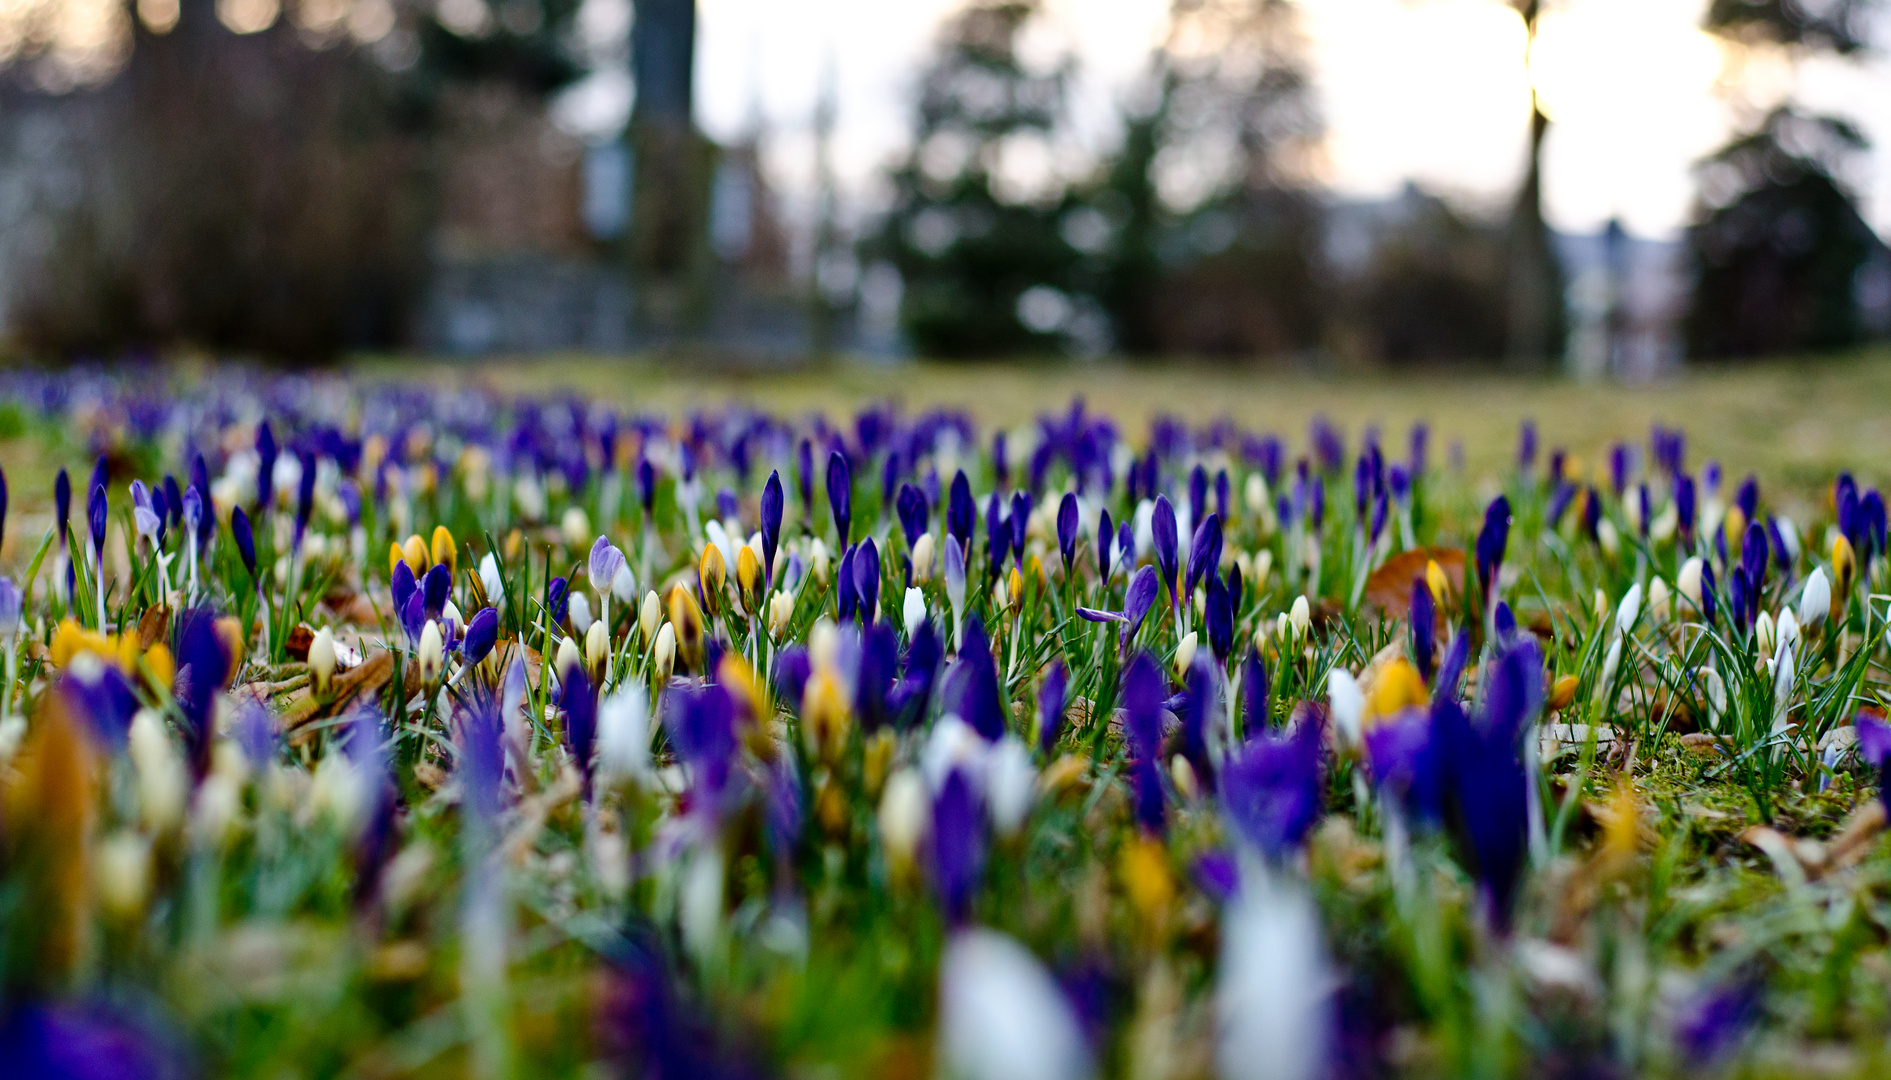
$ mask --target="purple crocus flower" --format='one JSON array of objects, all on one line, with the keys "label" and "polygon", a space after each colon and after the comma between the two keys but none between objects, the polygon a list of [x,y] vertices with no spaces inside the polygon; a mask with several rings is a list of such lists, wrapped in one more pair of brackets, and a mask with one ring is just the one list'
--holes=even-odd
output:
[{"label": "purple crocus flower", "polygon": [[1885,501],[1877,489],[1868,489],[1860,499],[1861,532],[1865,543],[1860,547],[1863,569],[1868,572],[1872,558],[1886,552],[1887,514]]},{"label": "purple crocus flower", "polygon": [[1145,652],[1138,652],[1124,672],[1121,692],[1127,740],[1131,756],[1131,781],[1137,819],[1146,832],[1161,833],[1166,827],[1164,792],[1162,788],[1159,765],[1166,684],[1156,662]]},{"label": "purple crocus flower", "polygon": [[1258,650],[1250,648],[1244,665],[1243,684],[1242,689],[1244,734],[1247,739],[1252,739],[1271,728],[1271,683],[1270,674]]},{"label": "purple crocus flower", "polygon": [[1496,641],[1501,644],[1506,644],[1516,637],[1517,625],[1513,610],[1506,602],[1499,600],[1494,607],[1492,614],[1492,627]]},{"label": "purple crocus flower", "polygon": [[257,512],[266,514],[272,503],[274,492],[274,476],[279,450],[269,423],[265,420],[259,427],[255,445],[258,458],[257,487]]},{"label": "purple crocus flower", "polygon": [[[105,455],[100,455],[97,459],[89,481],[86,488],[88,494],[94,489],[107,487],[110,479],[109,461]],[[208,489],[206,484],[205,490],[207,495]]]},{"label": "purple crocus flower", "polygon": [[565,733],[568,746],[582,773],[586,797],[588,798],[593,772],[593,759],[597,730],[597,694],[582,666],[574,665],[564,672],[559,694],[559,706],[565,716]]},{"label": "purple crocus flower", "polygon": [[1891,775],[1891,724],[1879,717],[1867,712],[1860,711],[1853,717],[1859,757],[1868,765],[1880,771],[1880,794],[1887,811],[1891,811]]},{"label": "purple crocus flower", "polygon": [[1003,736],[1007,727],[1006,713],[997,672],[990,650],[990,643],[981,620],[974,614],[964,626],[962,648],[947,674],[948,707],[984,738],[994,743]]},{"label": "purple crocus flower", "polygon": [[1119,648],[1126,649],[1137,633],[1158,595],[1159,586],[1155,567],[1146,565],[1137,570],[1126,590],[1124,611],[1119,612],[1078,607],[1078,616],[1093,622],[1114,622],[1122,624]]},{"label": "purple crocus flower", "polygon": [[851,570],[858,599],[860,619],[870,624],[876,620],[881,580],[881,563],[876,542],[870,536],[854,549]]},{"label": "purple crocus flower", "polygon": [[1191,470],[1188,483],[1188,492],[1191,520],[1199,522],[1205,518],[1208,481],[1205,469],[1198,463]]},{"label": "purple crocus flower", "polygon": [[1693,478],[1685,473],[1676,477],[1674,494],[1678,520],[1678,531],[1683,540],[1691,541],[1694,535],[1697,509],[1696,485]]},{"label": "purple crocus flower", "polygon": [[1417,575],[1413,581],[1410,612],[1413,659],[1421,677],[1428,681],[1432,674],[1436,640],[1436,618],[1435,601],[1424,575]]},{"label": "purple crocus flower", "polygon": [[[452,578],[451,572],[443,562],[430,568],[420,582],[420,591],[423,597],[423,609],[427,619],[439,620],[450,597]],[[563,599],[562,593],[557,605],[562,607]]]},{"label": "purple crocus flower", "polygon": [[1126,572],[1135,564],[1135,538],[1133,521],[1125,520],[1119,524],[1116,536],[1117,557],[1121,562]]},{"label": "purple crocus flower", "polygon": [[94,552],[103,555],[108,513],[107,495],[104,485],[100,484],[91,489],[88,499],[88,517],[91,541]]},{"label": "purple crocus flower", "polygon": [[985,856],[984,815],[972,783],[962,769],[955,767],[949,771],[933,803],[933,818],[929,838],[934,885],[938,892],[948,920],[956,924],[966,921],[973,896],[982,873]]},{"label": "purple crocus flower", "polygon": [[926,715],[943,656],[943,647],[929,618],[921,623],[912,637],[905,654],[902,676],[889,695],[888,704],[896,726],[903,730],[911,729]]},{"label": "purple crocus flower", "polygon": [[251,524],[246,513],[240,506],[233,508],[231,518],[232,535],[245,568],[252,582],[257,581],[257,568],[255,544]]},{"label": "purple crocus flower", "polygon": [[62,549],[67,548],[71,497],[71,486],[67,470],[63,468],[57,474],[54,485],[55,505],[55,519],[58,531],[59,545]]},{"label": "purple crocus flower", "polygon": [[8,503],[8,492],[4,469],[0,469],[0,547],[4,544],[5,527]]},{"label": "purple crocus flower", "polygon": [[1215,499],[1215,512],[1224,522],[1228,517],[1228,507],[1230,487],[1230,479],[1227,471],[1223,469],[1217,472],[1214,485]]},{"label": "purple crocus flower", "polygon": [[1180,697],[1181,751],[1203,781],[1212,788],[1213,770],[1207,747],[1207,729],[1213,715],[1219,715],[1216,671],[1199,653],[1184,677],[1184,690]]},{"label": "purple crocus flower", "polygon": [[1051,663],[1040,686],[1038,697],[1039,725],[1039,738],[1041,751],[1048,756],[1054,749],[1061,734],[1067,703],[1068,672],[1061,658],[1054,658]]},{"label": "purple crocus flower", "polygon": [[783,649],[776,657],[775,664],[774,685],[777,694],[782,701],[790,704],[798,710],[802,702],[807,681],[811,676],[811,660],[804,645],[796,644]]},{"label": "purple crocus flower", "polygon": [[859,603],[859,594],[853,566],[858,547],[850,547],[843,553],[838,565],[836,577],[836,591],[837,617],[843,624],[855,618]]},{"label": "purple crocus flower", "polygon": [[103,1005],[33,1003],[17,1005],[0,1015],[0,1061],[6,1062],[8,1074],[24,1080],[181,1080],[195,1074],[181,1048],[164,1032],[115,1013]]},{"label": "purple crocus flower", "polygon": [[187,610],[179,616],[176,649],[177,672],[173,682],[173,691],[184,722],[184,734],[196,777],[200,780],[208,771],[214,731],[214,704],[228,677],[231,661],[215,628],[216,612],[208,607]]},{"label": "purple crocus flower", "polygon": [[1699,1075],[1708,1074],[1731,1053],[1745,1036],[1759,1013],[1761,987],[1752,979],[1744,979],[1729,985],[1708,988],[1683,1004],[1676,1017],[1674,1028],[1674,1040],[1689,1073]]},{"label": "purple crocus flower", "polygon": [[1204,577],[1213,575],[1220,562],[1223,540],[1220,517],[1212,513],[1201,520],[1192,537],[1187,566],[1184,594],[1190,596]]},{"label": "purple crocus flower", "polygon": [[774,564],[779,542],[784,512],[784,491],[778,470],[773,470],[765,483],[760,500],[760,526],[765,587],[772,588]]},{"label": "purple crocus flower", "polygon": [[803,437],[798,446],[796,460],[796,470],[799,493],[803,507],[802,516],[804,521],[812,521],[814,463],[811,440]]},{"label": "purple crocus flower", "polygon": [[958,540],[962,551],[970,553],[972,533],[975,527],[977,513],[966,474],[961,470],[955,474],[949,490],[947,510],[947,533]]},{"label": "purple crocus flower", "polygon": [[1718,585],[1711,561],[1703,560],[1702,564],[1701,591],[1701,613],[1710,627],[1716,625],[1718,598]]},{"label": "purple crocus flower", "polygon": [[1460,631],[1453,639],[1440,664],[1436,680],[1432,684],[1432,701],[1456,700],[1459,692],[1462,675],[1469,658],[1469,635]]},{"label": "purple crocus flower", "polygon": [[1533,419],[1526,419],[1521,423],[1518,448],[1518,462],[1520,470],[1527,474],[1534,466],[1538,449],[1537,427]]},{"label": "purple crocus flower", "polygon": [[909,554],[917,539],[928,531],[930,507],[924,493],[912,483],[902,483],[896,497],[896,507]]},{"label": "purple crocus flower", "polygon": [[647,523],[654,511],[656,494],[656,484],[657,480],[654,465],[647,457],[640,457],[636,472],[638,487],[639,501]]},{"label": "purple crocus flower", "polygon": [[864,731],[873,732],[886,725],[891,718],[890,691],[895,677],[898,658],[898,636],[891,623],[883,621],[869,625],[860,638],[860,648],[853,695],[854,710]]},{"label": "purple crocus flower", "polygon": [[1481,591],[1487,596],[1503,561],[1510,527],[1511,507],[1507,497],[1499,495],[1487,506],[1483,525],[1476,542],[1476,567]]},{"label": "purple crocus flower", "polygon": [[1157,563],[1160,568],[1163,582],[1170,594],[1172,607],[1179,605],[1180,599],[1178,592],[1179,585],[1178,576],[1179,546],[1176,517],[1172,506],[1165,495],[1157,495],[1151,521],[1152,536]]},{"label": "purple crocus flower", "polygon": [[173,475],[167,474],[164,479],[164,488],[166,505],[172,517],[172,526],[177,527],[183,525],[183,502],[182,491]]},{"label": "purple crocus flower", "polygon": [[711,683],[698,689],[676,688],[666,694],[665,723],[678,755],[691,771],[692,795],[712,810],[719,806],[732,774],[737,745],[733,699],[721,684]]},{"label": "purple crocus flower", "polygon": [[1437,744],[1437,763],[1443,771],[1446,808],[1498,927],[1507,926],[1526,860],[1529,780],[1521,757],[1524,726],[1542,704],[1542,661],[1532,638],[1524,637],[1506,650],[1497,661],[1477,724],[1473,725],[1454,701],[1439,702],[1432,707],[1432,736]]},{"label": "purple crocus flower", "polygon": [[418,583],[410,567],[403,561],[396,561],[391,574],[390,590],[396,611],[404,611],[409,600],[418,590]]},{"label": "purple crocus flower", "polygon": [[1022,572],[1025,552],[1029,517],[1032,507],[1031,495],[1020,490],[1013,492],[1010,503],[1009,529],[1010,535],[1009,547],[1016,567]]},{"label": "purple crocus flower", "polygon": [[566,621],[569,605],[569,584],[566,578],[557,575],[548,581],[545,597],[545,603],[552,625],[561,625]]},{"label": "purple crocus flower", "polygon": [[461,753],[456,769],[465,805],[482,828],[490,828],[500,813],[502,805],[504,765],[501,718],[495,702],[490,697],[480,697],[458,714],[461,739]]},{"label": "purple crocus flower", "polygon": [[837,449],[830,453],[826,474],[826,491],[839,543],[843,546],[850,542],[851,513],[851,469],[847,458],[841,450]]},{"label": "purple crocus flower", "polygon": [[1749,475],[1742,482],[1737,490],[1733,503],[1740,508],[1745,519],[1750,523],[1758,520],[1757,504],[1759,496],[1758,480],[1755,476]]},{"label": "purple crocus flower", "polygon": [[139,707],[138,699],[130,683],[114,663],[70,665],[59,677],[57,687],[76,715],[84,718],[103,745],[115,751],[124,748],[131,719]]},{"label": "purple crocus flower", "polygon": [[481,608],[467,624],[461,650],[463,664],[476,665],[488,655],[496,645],[499,624],[498,611],[489,605]]},{"label": "purple crocus flower", "polygon": [[[1073,569],[1077,548],[1080,512],[1075,493],[1066,492],[1060,503],[1056,519],[1058,544],[1067,578]],[[1106,516],[1104,527],[1106,535],[1109,527]]]},{"label": "purple crocus flower", "polygon": [[1278,735],[1262,732],[1229,756],[1220,775],[1220,791],[1223,810],[1240,839],[1269,858],[1280,860],[1300,848],[1321,812],[1320,755],[1324,714],[1316,708],[1309,708],[1292,732]]},{"label": "purple crocus flower", "polygon": [[1011,531],[1004,517],[1002,496],[995,492],[989,497],[986,514],[988,553],[988,575],[995,580],[1001,572],[1010,547]]},{"label": "purple crocus flower", "polygon": [[1234,599],[1220,575],[1211,571],[1208,575],[1205,614],[1206,631],[1210,648],[1217,660],[1225,664],[1232,652],[1234,631]]}]

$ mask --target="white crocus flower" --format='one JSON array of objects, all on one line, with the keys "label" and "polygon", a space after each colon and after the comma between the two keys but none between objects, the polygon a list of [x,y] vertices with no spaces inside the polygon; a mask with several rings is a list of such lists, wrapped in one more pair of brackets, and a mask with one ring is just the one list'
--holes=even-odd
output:
[{"label": "white crocus flower", "polygon": [[1333,1020],[1329,995],[1334,981],[1325,950],[1317,911],[1305,894],[1283,883],[1249,880],[1224,919],[1220,971],[1216,991],[1217,1037],[1216,1067],[1221,1080],[1313,1080],[1326,1074],[1331,1050]]},{"label": "white crocus flower", "polygon": [[948,942],[940,967],[938,1048],[942,1075],[963,1080],[1082,1080],[1092,1074],[1090,1055],[1075,1014],[1055,979],[1036,957],[1018,941],[991,929],[976,928],[959,932]]}]

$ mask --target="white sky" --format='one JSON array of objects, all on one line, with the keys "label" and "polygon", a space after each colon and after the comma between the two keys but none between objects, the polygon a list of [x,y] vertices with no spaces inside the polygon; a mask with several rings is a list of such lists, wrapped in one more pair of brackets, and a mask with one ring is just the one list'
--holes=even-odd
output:
[{"label": "white sky", "polygon": [[[1617,213],[1639,234],[1668,234],[1685,222],[1693,192],[1689,164],[1726,137],[1732,112],[1716,86],[1723,74],[1722,46],[1696,28],[1705,0],[1561,0],[1544,17],[1533,65],[1524,66],[1522,22],[1499,0],[1300,0],[1318,96],[1327,124],[1324,177],[1343,196],[1384,196],[1411,178],[1476,203],[1509,197],[1522,167],[1531,71],[1554,119],[1546,148],[1546,197],[1550,218],[1561,228],[1590,230]],[[716,138],[730,138],[748,129],[758,107],[768,123],[770,160],[787,194],[805,191],[812,168],[811,122],[826,64],[837,79],[836,168],[849,192],[871,195],[880,171],[907,139],[913,88],[939,25],[960,0],[699,0],[697,92],[699,121]],[[1048,0],[1049,26],[1031,46],[1046,55],[1068,46],[1083,66],[1073,99],[1079,146],[1067,168],[1080,172],[1082,152],[1105,150],[1114,137],[1117,111],[1162,33],[1169,0]],[[1866,217],[1891,232],[1891,61],[1876,55],[1860,63],[1817,60],[1793,74],[1773,67],[1747,83],[1764,101],[1796,84],[1801,101],[1852,116],[1878,144],[1855,182],[1866,195]],[[591,112],[606,116],[628,105],[624,87],[587,87]],[[1891,45],[1891,20],[1883,21],[1880,36]],[[587,0],[590,5],[621,5],[625,0]]]}]

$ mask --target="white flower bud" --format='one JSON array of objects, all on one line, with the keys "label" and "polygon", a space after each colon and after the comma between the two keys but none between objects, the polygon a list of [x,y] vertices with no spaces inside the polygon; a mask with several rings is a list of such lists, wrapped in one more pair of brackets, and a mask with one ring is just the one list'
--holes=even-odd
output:
[{"label": "white flower bud", "polygon": [[768,630],[772,639],[779,640],[789,631],[795,611],[795,598],[784,591],[776,591],[770,599],[768,609]]},{"label": "white flower bud", "polygon": [[1638,583],[1631,586],[1617,607],[1615,629],[1617,634],[1627,634],[1633,627],[1640,614],[1642,595],[1642,588]]},{"label": "white flower bud", "polygon": [[598,765],[605,775],[615,780],[645,781],[649,778],[651,761],[648,704],[643,685],[627,681],[600,703],[598,715]]},{"label": "white flower bud", "polygon": [[1178,679],[1184,678],[1193,663],[1198,647],[1198,632],[1191,631],[1179,640],[1174,657],[1174,671]]},{"label": "white flower bud", "polygon": [[602,673],[610,654],[610,644],[606,626],[602,621],[593,621],[585,635],[585,658],[588,671],[594,679]]},{"label": "white flower bud", "polygon": [[1648,593],[1649,615],[1658,624],[1666,621],[1670,614],[1670,589],[1663,578],[1657,576],[1651,581]]},{"label": "white flower bud", "polygon": [[1754,628],[1757,649],[1762,657],[1770,659],[1775,650],[1775,622],[1769,613],[1761,611],[1756,618]]},{"label": "white flower bud", "polygon": [[877,815],[883,845],[889,864],[913,865],[931,811],[930,800],[924,780],[918,772],[904,767],[891,775],[886,782]]},{"label": "white flower bud", "polygon": [[661,681],[668,681],[673,669],[676,650],[676,641],[674,625],[666,622],[657,632],[653,653],[653,665],[657,678]]},{"label": "white flower bud", "polygon": [[566,678],[569,671],[582,664],[582,656],[574,638],[566,635],[560,641],[555,654],[555,669],[561,682]]},{"label": "white flower bud", "polygon": [[574,631],[580,635],[586,634],[595,621],[588,599],[583,593],[573,592],[568,598],[568,615]]},{"label": "white flower bud", "polygon": [[337,663],[335,645],[331,628],[324,626],[316,631],[309,646],[307,660],[313,692],[318,699],[326,698],[330,691]]},{"label": "white flower bud", "polygon": [[151,709],[141,709],[134,717],[128,733],[128,753],[137,775],[141,819],[148,830],[160,834],[168,832],[181,822],[190,782],[183,757],[160,715]]},{"label": "white flower bud", "polygon": [[909,587],[905,593],[903,608],[903,619],[909,639],[916,632],[920,624],[926,620],[928,615],[927,608],[922,590],[917,587]]},{"label": "white flower bud", "polygon": [[494,555],[489,550],[481,559],[478,569],[480,579],[488,604],[496,608],[502,607],[505,596],[504,582]]},{"label": "white flower bud", "polygon": [[585,511],[580,507],[575,505],[567,508],[562,517],[561,530],[565,542],[569,547],[577,549],[588,549],[594,534]]},{"label": "white flower bud", "polygon": [[935,543],[930,532],[921,535],[914,544],[912,552],[913,580],[917,583],[924,583],[931,580],[935,555]]},{"label": "white flower bud", "polygon": [[1696,612],[1700,611],[1702,602],[1703,563],[1699,557],[1692,557],[1685,561],[1677,575],[1677,590],[1688,602]]},{"label": "white flower bud", "polygon": [[149,894],[150,874],[150,843],[133,832],[122,830],[103,840],[98,846],[95,858],[95,878],[97,895],[106,911],[122,919],[134,919],[142,914]]},{"label": "white flower bud", "polygon": [[1302,595],[1295,598],[1289,613],[1289,620],[1296,636],[1304,636],[1309,629],[1311,616],[1310,606],[1306,596]]},{"label": "white flower bud", "polygon": [[1798,607],[1798,622],[1804,627],[1813,627],[1828,616],[1831,604],[1831,589],[1830,582],[1822,567],[1815,567],[1804,582]]},{"label": "white flower bud", "polygon": [[617,600],[626,605],[636,602],[638,597],[638,583],[634,573],[627,564],[617,570],[610,585],[610,590]]},{"label": "white flower bud", "polygon": [[654,641],[662,615],[661,601],[654,589],[646,592],[642,601],[639,614],[639,627],[644,642]]},{"label": "white flower bud", "polygon": [[1365,703],[1364,695],[1353,675],[1344,668],[1336,667],[1330,671],[1327,681],[1330,715],[1335,725],[1335,731],[1346,745],[1357,745],[1361,738]]},{"label": "white flower bud", "polygon": [[419,678],[424,685],[432,686],[438,683],[444,669],[444,645],[442,633],[438,624],[433,620],[428,620],[422,630],[416,652],[416,661]]},{"label": "white flower bud", "polygon": [[823,587],[828,586],[830,581],[829,568],[829,557],[826,545],[818,538],[811,540],[810,551],[810,562],[813,576],[816,582]]},{"label": "white flower bud", "polygon": [[1012,837],[1021,828],[1029,811],[1035,790],[1036,774],[1030,760],[1030,752],[1016,736],[1007,734],[993,748],[986,760],[986,797],[995,830],[1000,837]]},{"label": "white flower bud", "polygon": [[1603,518],[1597,524],[1597,537],[1599,545],[1606,556],[1612,560],[1620,553],[1620,539],[1618,531],[1609,518]]}]

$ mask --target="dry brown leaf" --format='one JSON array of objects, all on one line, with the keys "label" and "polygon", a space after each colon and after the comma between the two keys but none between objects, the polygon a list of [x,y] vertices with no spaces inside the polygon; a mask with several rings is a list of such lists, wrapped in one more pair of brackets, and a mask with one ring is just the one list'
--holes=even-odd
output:
[{"label": "dry brown leaf", "polygon": [[[1463,596],[1465,565],[1465,552],[1461,549],[1439,548],[1417,548],[1393,555],[1368,578],[1364,598],[1366,605],[1375,606],[1390,617],[1408,617],[1414,580],[1425,575],[1428,561],[1436,561],[1450,583],[1454,595]],[[1438,609],[1442,618],[1443,606],[1441,602]]]}]

